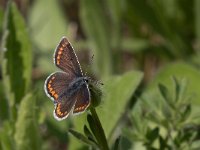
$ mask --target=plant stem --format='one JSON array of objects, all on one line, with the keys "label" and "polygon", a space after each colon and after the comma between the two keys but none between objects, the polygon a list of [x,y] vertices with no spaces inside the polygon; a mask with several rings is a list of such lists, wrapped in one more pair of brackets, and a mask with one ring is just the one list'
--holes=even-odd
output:
[{"label": "plant stem", "polygon": [[95,108],[91,107],[90,110],[90,111],[92,115],[92,117],[95,123],[96,128],[97,126],[98,131],[95,132],[98,132],[99,137],[97,139],[100,145],[103,150],[109,150],[109,149],[106,137],[102,126],[98,116],[96,112]]}]

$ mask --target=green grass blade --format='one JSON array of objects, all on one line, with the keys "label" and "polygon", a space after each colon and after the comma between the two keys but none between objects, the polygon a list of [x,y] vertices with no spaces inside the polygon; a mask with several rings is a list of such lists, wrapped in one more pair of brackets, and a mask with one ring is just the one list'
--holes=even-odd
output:
[{"label": "green grass blade", "polygon": [[9,100],[14,98],[14,102],[12,103],[19,103],[22,98],[28,90],[30,86],[31,80],[32,58],[31,50],[31,46],[23,17],[22,17],[15,4],[16,3],[8,3],[7,12],[5,19],[4,35],[2,47],[5,51],[4,50],[4,55],[2,68],[3,72],[3,76],[6,89],[7,97]]},{"label": "green grass blade", "polygon": [[40,148],[40,140],[38,130],[38,126],[36,116],[36,102],[34,96],[31,94],[27,94],[22,100],[20,104],[20,106],[18,110],[18,116],[17,121],[15,125],[15,132],[14,136],[16,147],[17,150],[28,150],[26,149],[33,150],[39,150]]},{"label": "green grass blade", "polygon": [[81,0],[80,3],[80,15],[82,23],[83,28],[86,35],[89,40],[92,50],[94,50],[94,63],[93,63],[95,71],[98,75],[100,75],[104,77],[108,76],[112,71],[111,59],[110,44],[110,34],[108,26],[109,25],[106,17],[105,12],[103,9],[102,3],[98,0]]}]

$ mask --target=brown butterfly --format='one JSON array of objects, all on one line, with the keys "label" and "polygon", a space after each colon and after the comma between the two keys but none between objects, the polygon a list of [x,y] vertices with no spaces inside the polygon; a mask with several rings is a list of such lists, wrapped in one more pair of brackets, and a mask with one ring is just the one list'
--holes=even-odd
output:
[{"label": "brown butterfly", "polygon": [[45,92],[47,96],[53,100],[55,106],[54,113],[54,117],[58,120],[62,120],[68,117],[69,113],[72,112],[72,114],[78,114],[83,112],[87,109],[90,104],[90,92],[88,87],[88,83],[89,77],[83,76],[82,70],[74,50],[71,45],[68,41],[66,37],[63,37],[59,43],[55,50],[54,57],[54,62],[57,67],[63,71],[61,71],[52,73],[46,80],[44,86]]}]

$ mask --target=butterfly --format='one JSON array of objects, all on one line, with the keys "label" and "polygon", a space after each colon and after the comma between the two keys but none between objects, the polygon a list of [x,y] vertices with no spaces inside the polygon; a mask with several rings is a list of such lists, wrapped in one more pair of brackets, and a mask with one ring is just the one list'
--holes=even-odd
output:
[{"label": "butterfly", "polygon": [[45,81],[44,88],[46,95],[54,102],[55,108],[53,113],[55,118],[58,120],[62,120],[68,117],[70,113],[74,114],[75,115],[83,112],[87,109],[90,104],[90,92],[88,86],[89,77],[84,76],[81,69],[78,59],[75,53],[73,48],[69,42],[66,37],[63,37],[59,43],[55,50],[53,60],[54,58],[54,63],[58,68],[62,70],[63,71],[58,71],[53,73],[47,77]]}]

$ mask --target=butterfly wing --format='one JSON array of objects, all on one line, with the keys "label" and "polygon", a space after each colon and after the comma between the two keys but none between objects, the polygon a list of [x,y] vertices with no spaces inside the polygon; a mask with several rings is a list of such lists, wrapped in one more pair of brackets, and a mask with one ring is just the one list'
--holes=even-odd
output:
[{"label": "butterfly wing", "polygon": [[74,115],[81,113],[85,111],[90,104],[90,94],[87,83],[83,85],[82,86],[82,87],[79,91],[77,95],[77,100],[74,107],[73,114],[76,114]]},{"label": "butterfly wing", "polygon": [[74,95],[70,96],[65,95],[64,97],[63,95],[62,101],[60,101],[55,105],[54,116],[57,120],[62,120],[68,117],[69,114],[72,110],[73,108],[73,114],[78,114],[84,112],[89,105],[90,103],[90,96],[89,91],[87,87],[88,86],[84,84],[79,91],[77,91]]},{"label": "butterfly wing", "polygon": [[90,96],[87,84],[84,84],[75,94],[71,95],[66,95],[67,93],[66,94],[67,89],[72,82],[78,77],[82,77],[83,76],[81,68],[76,55],[71,45],[65,37],[63,37],[57,47],[54,54],[54,62],[57,67],[64,71],[65,72],[57,72],[52,74],[46,79],[45,84],[45,91],[47,95],[48,96],[53,100],[55,105],[54,116],[57,120],[62,120],[66,118],[72,110],[73,108],[74,112],[72,113],[77,114],[84,111],[89,106],[90,102]]},{"label": "butterfly wing", "polygon": [[59,95],[62,94],[64,90],[68,87],[72,79],[72,78],[69,74],[62,72],[57,72],[53,73],[48,77],[47,78],[44,85],[45,92],[48,97],[54,101],[52,102],[57,102]]},{"label": "butterfly wing", "polygon": [[54,54],[54,62],[56,66],[66,72],[75,76],[82,76],[82,71],[76,55],[74,51],[74,50],[69,42],[66,37],[63,37],[57,47]]},{"label": "butterfly wing", "polygon": [[69,114],[73,108],[76,102],[76,95],[74,95],[70,97],[66,96],[63,96],[62,100],[55,104],[54,117],[55,119],[59,120],[59,121],[64,119],[68,117]]}]

